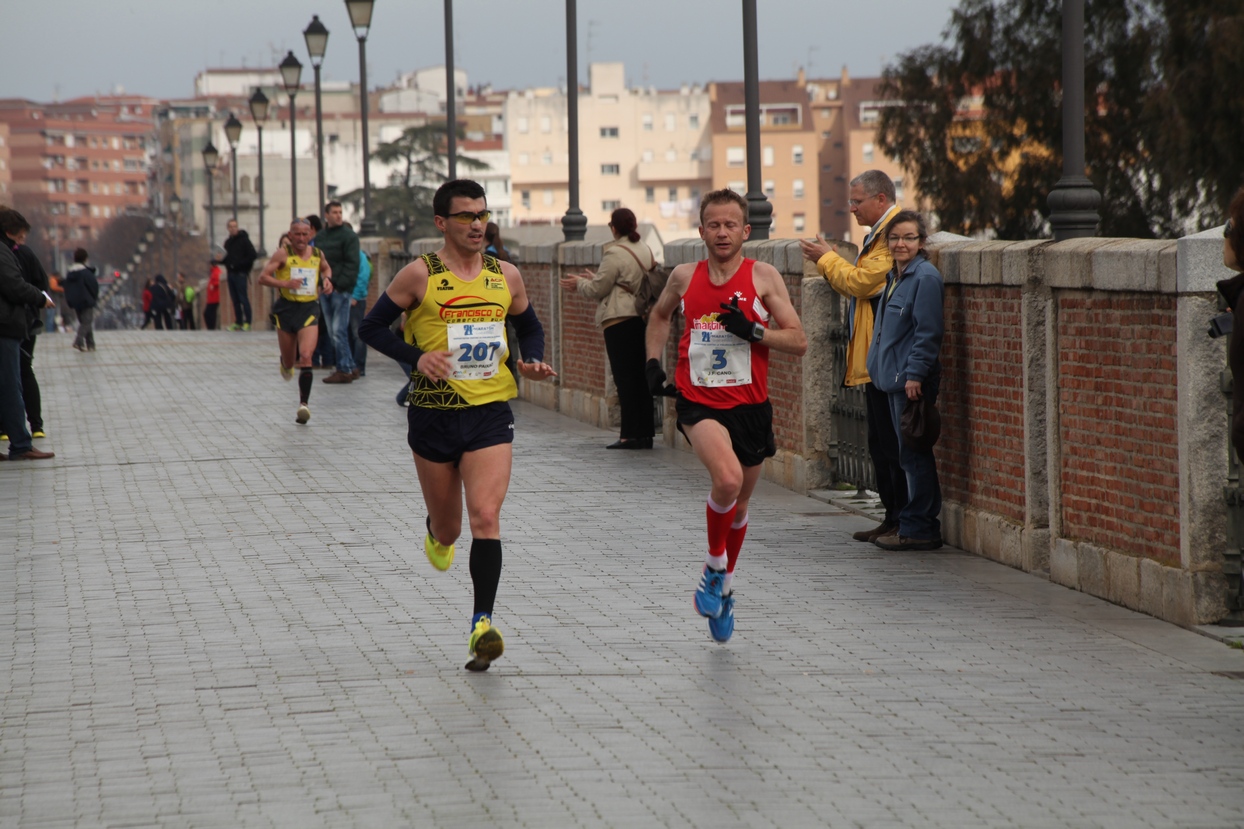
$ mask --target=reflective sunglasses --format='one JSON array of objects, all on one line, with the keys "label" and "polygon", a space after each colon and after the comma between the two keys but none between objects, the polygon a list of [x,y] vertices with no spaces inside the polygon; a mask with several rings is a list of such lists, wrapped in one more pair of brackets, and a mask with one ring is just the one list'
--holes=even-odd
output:
[{"label": "reflective sunglasses", "polygon": [[898,243],[900,241],[909,245],[919,242],[921,237],[917,235],[905,235],[903,236],[891,235],[887,237],[887,242],[891,245]]},{"label": "reflective sunglasses", "polygon": [[490,220],[491,212],[488,210],[484,210],[477,213],[467,211],[450,214],[445,218],[451,219],[461,224],[468,225],[478,221],[482,223],[486,223]]}]

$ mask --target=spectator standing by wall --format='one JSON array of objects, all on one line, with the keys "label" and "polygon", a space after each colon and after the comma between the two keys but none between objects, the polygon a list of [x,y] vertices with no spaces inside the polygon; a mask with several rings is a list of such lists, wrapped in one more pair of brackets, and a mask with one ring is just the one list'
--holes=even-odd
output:
[{"label": "spectator standing by wall", "polygon": [[210,267],[206,288],[206,297],[203,315],[205,329],[211,331],[217,330],[220,293],[220,277],[223,269],[220,265],[212,263]]},{"label": "spectator standing by wall", "polygon": [[[33,438],[45,438],[41,407],[41,393],[33,367],[33,357],[37,336],[45,326],[41,315],[52,309],[45,308],[39,309],[27,306],[29,334],[20,344],[20,372],[26,417]],[[25,281],[47,295],[50,286],[49,279],[37,255],[25,243],[30,227],[25,218],[15,210],[0,208],[0,233],[13,250]]]},{"label": "spectator standing by wall", "polygon": [[868,353],[867,368],[874,385],[887,395],[893,430],[899,441],[901,467],[906,476],[908,500],[898,516],[898,533],[875,538],[875,545],[891,551],[939,549],[942,545],[939,515],[942,503],[940,485],[933,450],[903,436],[901,425],[905,406],[923,398],[926,406],[935,406],[940,384],[940,350],[944,332],[943,277],[927,258],[924,247],[928,232],[922,215],[909,209],[896,214],[887,227],[887,241],[894,260],[878,306],[874,336]]},{"label": "spectator standing by wall", "polygon": [[350,347],[348,331],[350,318],[350,302],[359,273],[360,251],[358,235],[344,222],[341,202],[331,201],[325,207],[325,228],[315,236],[315,246],[322,251],[330,266],[333,290],[320,298],[325,323],[335,354],[335,372],[322,380],[326,383],[350,383],[359,376]]},{"label": "spectator standing by wall", "polygon": [[225,256],[215,261],[224,266],[227,273],[227,283],[234,310],[234,321],[229,327],[229,331],[250,331],[252,319],[252,311],[249,296],[249,276],[256,260],[257,253],[245,230],[241,230],[235,219],[230,219],[227,223],[228,236],[224,243]]},{"label": "spectator standing by wall", "polygon": [[176,297],[172,288],[162,274],[157,274],[152,289],[152,299],[151,310],[155,323],[156,330],[173,330],[173,311],[176,304]]},{"label": "spectator standing by wall", "polygon": [[848,206],[859,225],[870,228],[853,263],[839,255],[837,247],[828,245],[820,236],[800,243],[805,258],[813,262],[835,291],[848,298],[848,326],[847,367],[842,383],[844,387],[862,387],[865,395],[869,455],[874,467],[878,495],[885,510],[884,518],[878,527],[857,532],[853,536],[857,541],[870,542],[897,531],[898,517],[907,501],[906,479],[902,469],[898,442],[890,426],[888,399],[870,380],[866,361],[880,294],[894,261],[887,245],[885,227],[899,211],[893,181],[883,171],[869,170],[850,181]]},{"label": "spectator standing by wall", "polygon": [[559,281],[564,289],[597,301],[596,323],[601,326],[612,374],[618,394],[621,411],[620,438],[606,449],[652,449],[654,433],[653,399],[645,374],[646,352],[646,325],[636,309],[635,293],[655,263],[654,255],[638,234],[635,214],[627,207],[613,210],[609,227],[615,240],[606,245],[599,270],[568,274]]},{"label": "spectator standing by wall", "polygon": [[95,269],[87,264],[88,254],[84,248],[77,248],[74,253],[74,263],[67,272],[64,283],[67,302],[77,315],[79,323],[73,347],[80,351],[95,351],[95,344],[93,332],[94,311],[98,298],[99,289]]},{"label": "spectator standing by wall", "polygon": [[0,432],[7,434],[9,441],[8,461],[52,458],[55,454],[34,449],[31,436],[26,427],[26,415],[20,364],[21,343],[29,334],[30,319],[29,311],[55,304],[38,289],[23,279],[20,264],[10,244],[0,244]]},{"label": "spectator standing by wall", "polygon": [[358,330],[366,312],[366,304],[372,273],[371,261],[365,251],[360,250],[359,274],[351,297],[348,335],[357,377],[365,376],[366,344],[358,337]]}]

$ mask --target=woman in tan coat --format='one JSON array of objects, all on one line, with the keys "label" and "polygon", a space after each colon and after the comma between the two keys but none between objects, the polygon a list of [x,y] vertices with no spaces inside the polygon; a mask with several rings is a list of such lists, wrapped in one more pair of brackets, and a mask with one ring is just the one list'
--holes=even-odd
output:
[{"label": "woman in tan coat", "polygon": [[599,270],[568,274],[559,281],[564,289],[598,301],[596,321],[602,328],[608,357],[621,408],[620,440],[605,447],[611,449],[652,449],[654,426],[653,401],[645,376],[645,322],[636,311],[634,293],[654,263],[653,253],[639,238],[635,213],[624,207],[612,212],[610,227],[615,240],[606,245]]}]

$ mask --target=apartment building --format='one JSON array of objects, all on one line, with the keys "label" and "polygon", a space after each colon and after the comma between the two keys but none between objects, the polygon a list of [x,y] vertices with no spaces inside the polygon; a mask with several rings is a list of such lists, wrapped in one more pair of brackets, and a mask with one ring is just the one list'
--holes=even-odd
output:
[{"label": "apartment building", "polygon": [[77,246],[96,239],[110,220],[125,213],[144,210],[148,199],[148,172],[150,164],[152,120],[157,100],[138,96],[85,97],[55,104],[42,104],[20,99],[0,100],[0,122],[7,130],[10,202],[25,214],[34,228],[30,243],[52,263]]},{"label": "apartment building", "polygon": [[6,123],[0,122],[0,204],[9,204],[11,197],[11,160],[9,144],[9,129]]},{"label": "apartment building", "polygon": [[[653,224],[665,240],[694,236],[698,227],[698,204],[701,194],[712,187],[712,146],[709,129],[712,106],[707,91],[689,85],[671,92],[627,87],[623,63],[593,63],[589,68],[589,88],[578,91],[580,207],[591,225],[606,225],[613,210],[624,205],[634,211],[640,222]],[[504,109],[505,142],[509,153],[513,223],[518,224],[557,224],[569,207],[568,168],[569,163],[567,97],[563,89],[539,88],[509,92]]]}]

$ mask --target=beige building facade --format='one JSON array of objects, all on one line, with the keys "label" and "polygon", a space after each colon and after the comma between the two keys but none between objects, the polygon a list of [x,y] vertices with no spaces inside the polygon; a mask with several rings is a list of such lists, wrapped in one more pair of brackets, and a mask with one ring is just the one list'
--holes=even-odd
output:
[{"label": "beige building facade", "polygon": [[[591,225],[607,225],[612,210],[622,206],[632,209],[641,223],[650,223],[667,239],[695,236],[698,225],[698,201],[712,184],[712,144],[708,127],[712,109],[707,91],[692,86],[670,91],[626,87],[623,63],[595,63],[590,66],[588,88],[579,92],[579,169],[580,207]],[[567,96],[559,89],[545,88],[509,92],[504,109],[506,145],[510,158],[513,224],[557,224],[568,209],[568,165],[569,161]]]}]

